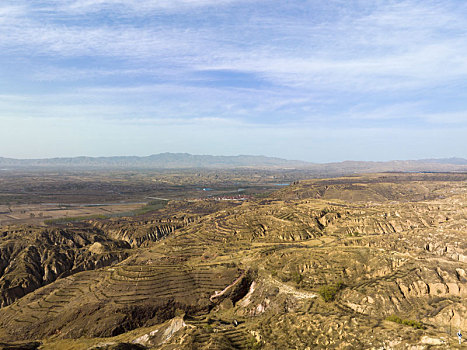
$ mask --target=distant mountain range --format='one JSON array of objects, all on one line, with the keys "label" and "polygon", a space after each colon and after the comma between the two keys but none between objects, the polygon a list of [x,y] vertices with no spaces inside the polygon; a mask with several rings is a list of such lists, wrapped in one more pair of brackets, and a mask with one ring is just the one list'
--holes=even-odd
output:
[{"label": "distant mountain range", "polygon": [[162,153],[143,157],[133,156],[93,157],[50,158],[44,159],[20,159],[4,158],[0,157],[0,167],[53,167],[57,168],[66,167],[91,168],[146,168],[163,169],[186,168],[236,168],[240,167],[261,168],[286,168],[305,167],[311,163],[300,161],[293,161],[273,157],[242,155],[232,156],[193,155],[186,153]]},{"label": "distant mountain range", "polygon": [[186,153],[162,153],[143,157],[132,156],[98,157],[83,157],[32,159],[26,159],[0,158],[0,168],[4,169],[25,168],[60,168],[75,169],[79,168],[94,169],[116,168],[131,169],[166,169],[189,168],[239,168],[302,169],[330,175],[369,172],[402,171],[467,171],[467,159],[461,158],[428,159],[416,160],[376,162],[370,161],[349,161],[321,164],[271,157],[246,155],[230,156],[194,155]]}]

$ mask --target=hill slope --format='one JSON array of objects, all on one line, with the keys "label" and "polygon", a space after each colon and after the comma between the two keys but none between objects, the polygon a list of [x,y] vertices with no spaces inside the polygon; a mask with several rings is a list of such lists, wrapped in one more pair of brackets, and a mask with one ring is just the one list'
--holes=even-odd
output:
[{"label": "hill slope", "polygon": [[[26,271],[41,271],[42,266],[54,269],[49,260],[23,253],[16,242],[34,242],[35,237],[53,237],[52,244],[44,246],[48,256],[58,255],[74,257],[63,262],[80,266],[69,275],[56,275],[40,285],[34,284],[19,297],[0,308],[0,342],[41,341],[47,349],[207,349],[364,349],[387,348],[448,349],[453,347],[456,328],[467,329],[467,301],[467,174],[377,174],[373,175],[302,181],[277,191],[267,198],[230,202],[227,206],[216,200],[175,202],[150,214],[132,218],[97,219],[68,225],[67,229],[51,228],[11,227],[3,232],[0,243],[3,252],[16,251],[23,268],[15,270],[5,265],[1,273],[5,281],[29,280]],[[116,256],[105,264],[91,265],[93,259],[102,259],[103,254]],[[12,285],[5,282],[1,287],[6,292]],[[80,241],[69,238],[73,231]]]}]

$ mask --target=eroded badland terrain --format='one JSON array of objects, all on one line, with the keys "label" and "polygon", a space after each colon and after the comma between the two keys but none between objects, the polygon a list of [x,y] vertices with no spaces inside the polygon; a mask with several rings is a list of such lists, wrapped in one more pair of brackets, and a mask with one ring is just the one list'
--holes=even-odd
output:
[{"label": "eroded badland terrain", "polygon": [[[4,348],[81,349],[433,349],[457,348],[457,329],[467,330],[467,174],[384,174],[295,181],[288,186],[278,186],[285,178],[271,178],[267,192],[263,183],[249,173],[234,179],[225,175],[233,185],[214,195],[206,195],[210,190],[193,184],[171,196],[174,179],[159,196],[169,200],[163,205],[125,215],[90,218],[66,222],[6,222],[0,229],[0,340]],[[229,196],[240,187],[249,189],[243,197]],[[140,178],[140,186],[156,183]],[[128,200],[139,201],[142,197],[128,195]],[[115,176],[105,189],[111,192]],[[116,191],[109,200],[121,200]],[[8,205],[23,205],[18,191],[19,202]],[[143,198],[151,191],[141,191]]]}]

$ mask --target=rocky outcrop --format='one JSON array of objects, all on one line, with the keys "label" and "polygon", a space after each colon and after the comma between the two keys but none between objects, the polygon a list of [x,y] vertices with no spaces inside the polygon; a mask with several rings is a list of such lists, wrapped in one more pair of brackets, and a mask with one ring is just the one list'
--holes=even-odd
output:
[{"label": "rocky outcrop", "polygon": [[132,341],[133,344],[139,344],[148,347],[156,347],[168,342],[174,334],[187,326],[182,317],[176,317],[169,321],[163,326],[155,330],[141,336],[137,338]]},{"label": "rocky outcrop", "polygon": [[144,244],[158,241],[164,238],[193,221],[193,219],[189,217],[178,219],[173,218],[161,219],[147,219],[139,220],[135,219],[121,220],[107,220],[93,221],[92,226],[103,232],[109,237],[115,240],[121,240],[126,242],[133,247],[139,247]]}]

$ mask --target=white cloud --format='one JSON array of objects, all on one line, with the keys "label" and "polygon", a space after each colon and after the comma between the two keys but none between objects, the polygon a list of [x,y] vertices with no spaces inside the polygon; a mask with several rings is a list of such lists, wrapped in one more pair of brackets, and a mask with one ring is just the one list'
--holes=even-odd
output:
[{"label": "white cloud", "polygon": [[220,6],[241,1],[237,0],[67,0],[61,2],[58,9],[73,12],[86,13],[98,11],[104,9],[116,11],[130,10],[137,13],[148,15],[148,11],[157,10],[181,10],[195,7],[216,6]]},{"label": "white cloud", "polygon": [[[293,51],[286,43],[284,48],[248,48],[247,52],[238,52],[225,55],[225,59],[218,60],[213,66],[200,66],[206,69],[236,69],[259,73],[278,83],[303,88],[308,86],[341,90],[362,91],[413,89],[430,86],[435,86],[456,79],[463,79],[467,74],[467,64],[464,58],[467,51],[467,39],[465,35],[466,19],[457,13],[448,12],[444,6],[430,6],[429,2],[420,3],[406,2],[391,6],[385,6],[371,14],[348,18],[344,17],[337,22],[320,23],[318,28],[303,22],[294,23],[284,30],[290,38],[301,41]],[[323,37],[316,36],[318,31]]]},{"label": "white cloud", "polygon": [[16,17],[18,17],[24,14],[24,7],[20,6],[0,5],[0,23],[8,21]]},{"label": "white cloud", "polygon": [[[224,28],[204,26],[200,28],[189,24],[141,26],[90,23],[83,26],[59,24],[55,22],[41,23],[32,10],[15,24],[6,25],[0,29],[9,35],[0,36],[0,47],[6,52],[24,55],[41,56],[45,55],[62,57],[99,56],[130,60],[138,67],[120,71],[120,67],[115,67],[115,72],[121,75],[133,73],[144,65],[158,65],[169,76],[171,71],[187,76],[190,71],[224,69],[254,73],[276,84],[297,88],[372,91],[410,89],[432,86],[455,79],[461,79],[467,75],[467,64],[464,58],[467,51],[467,37],[463,34],[467,21],[456,13],[449,12],[447,8],[427,2],[422,3],[404,2],[390,5],[384,5],[367,15],[340,16],[337,21],[315,24],[309,23],[304,18],[291,23],[289,18],[281,19],[281,14],[269,12],[263,16],[256,14],[246,23],[234,28],[235,23],[227,23]],[[142,9],[149,7],[205,6],[214,4],[212,0],[149,1],[103,0],[97,1],[76,0],[63,2],[53,2],[54,7],[63,6],[79,9],[132,7]],[[77,76],[69,73],[61,76],[62,81],[67,74],[74,81]],[[443,34],[446,30],[453,31],[450,35]],[[91,69],[87,74],[94,75]],[[276,28],[271,29],[272,22]]]},{"label": "white cloud", "polygon": [[1,29],[5,32],[9,32],[9,36],[0,36],[0,46],[7,52],[13,52],[23,55],[40,56],[47,55],[51,57],[58,55],[63,57],[84,56],[106,56],[120,58],[127,58],[146,59],[156,57],[161,60],[172,58],[179,61],[185,59],[184,55],[196,55],[196,44],[199,40],[188,32],[122,27],[108,27],[104,26],[87,28],[52,25],[42,26],[36,23],[23,23],[12,27]]}]

